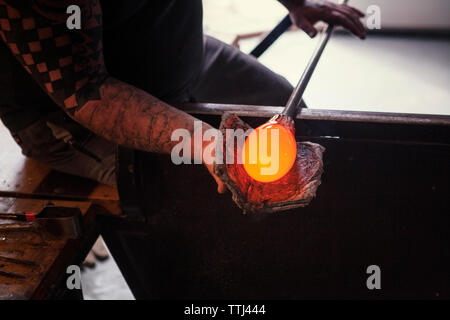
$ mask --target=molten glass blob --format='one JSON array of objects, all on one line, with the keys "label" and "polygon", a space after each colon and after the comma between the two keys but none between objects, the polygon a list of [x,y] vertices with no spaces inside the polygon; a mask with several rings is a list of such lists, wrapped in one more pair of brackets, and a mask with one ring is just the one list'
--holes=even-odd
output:
[{"label": "molten glass blob", "polygon": [[245,142],[242,157],[244,168],[248,175],[254,179],[261,182],[272,182],[281,178],[287,174],[295,162],[297,154],[297,147],[294,135],[287,127],[275,122],[269,122],[255,129],[247,138]]}]

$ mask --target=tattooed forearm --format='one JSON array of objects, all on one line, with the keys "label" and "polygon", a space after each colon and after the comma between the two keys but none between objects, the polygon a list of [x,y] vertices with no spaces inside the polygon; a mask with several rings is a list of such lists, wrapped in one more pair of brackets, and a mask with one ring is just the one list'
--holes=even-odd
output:
[{"label": "tattooed forearm", "polygon": [[[143,91],[110,77],[100,86],[100,93],[101,99],[91,101],[74,113],[74,117],[94,132],[121,145],[153,152],[170,153],[174,145],[179,143],[171,141],[171,135],[174,129],[185,128],[193,134],[195,118],[162,102]],[[203,130],[212,128],[204,122]]]},{"label": "tattooed forearm", "polygon": [[[94,132],[118,144],[147,151],[169,153],[172,147],[170,137],[173,129],[184,128],[192,132],[194,118],[161,102],[147,93],[108,76],[103,60],[101,8],[98,0],[0,0],[0,36],[26,70],[57,104],[76,120]],[[65,25],[67,16],[65,10],[69,4],[78,4],[82,10],[82,30],[68,30]],[[209,127],[205,124],[205,130]]]}]

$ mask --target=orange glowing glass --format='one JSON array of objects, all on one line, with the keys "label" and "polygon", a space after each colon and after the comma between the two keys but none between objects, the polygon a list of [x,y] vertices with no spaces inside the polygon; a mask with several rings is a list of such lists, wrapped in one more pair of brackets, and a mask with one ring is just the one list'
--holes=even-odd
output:
[{"label": "orange glowing glass", "polygon": [[289,129],[279,123],[273,122],[268,122],[252,131],[245,141],[242,157],[244,168],[248,175],[254,179],[261,182],[272,182],[281,178],[287,174],[295,162],[297,154],[297,147],[294,135]]}]

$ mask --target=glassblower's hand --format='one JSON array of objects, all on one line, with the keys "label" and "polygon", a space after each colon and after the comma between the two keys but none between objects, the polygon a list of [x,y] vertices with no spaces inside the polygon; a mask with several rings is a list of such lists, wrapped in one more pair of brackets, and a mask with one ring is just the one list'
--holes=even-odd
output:
[{"label": "glassblower's hand", "polygon": [[226,186],[222,180],[214,174],[214,164],[206,164],[205,162],[205,165],[209,172],[215,180],[218,186],[217,188],[217,192],[221,194],[225,193],[227,189]]},{"label": "glassblower's hand", "polygon": [[[214,173],[214,169],[215,151],[217,141],[215,137],[211,142],[208,142],[202,146],[202,161],[203,163],[206,167],[209,172],[215,180],[217,184],[217,192],[221,194],[225,193],[227,190],[227,188],[224,182]],[[221,134],[220,131],[217,130],[216,134],[218,135]]]},{"label": "glassblower's hand", "polygon": [[304,0],[306,1],[288,2],[284,2],[289,11],[291,19],[296,26],[306,32],[311,37],[315,37],[317,33],[317,29],[313,25],[319,21],[323,21],[329,24],[339,25],[342,26],[361,39],[365,39],[366,31],[360,19],[365,16],[361,11],[345,4],[337,4],[327,1],[314,1]]}]

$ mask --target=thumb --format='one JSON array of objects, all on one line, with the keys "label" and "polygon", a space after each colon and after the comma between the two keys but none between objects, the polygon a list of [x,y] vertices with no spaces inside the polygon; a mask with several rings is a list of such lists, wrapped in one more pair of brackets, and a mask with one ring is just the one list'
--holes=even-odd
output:
[{"label": "thumb", "polygon": [[226,193],[227,188],[226,187],[226,186],[222,180],[214,174],[213,175],[213,176],[217,184],[217,192],[220,194]]},{"label": "thumb", "polygon": [[221,181],[219,183],[218,181],[218,186],[217,190],[219,194],[223,194],[226,193],[227,189],[226,185]]},{"label": "thumb", "polygon": [[311,38],[313,38],[317,35],[317,31],[313,25],[303,16],[301,16],[297,18],[297,26],[307,33]]},{"label": "thumb", "polygon": [[217,184],[217,192],[222,194],[226,192],[227,188],[225,184],[214,172],[214,165],[212,164],[205,164],[208,170],[216,182]]}]

